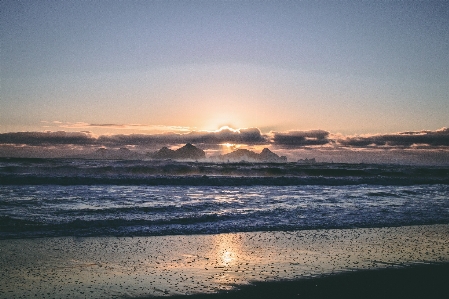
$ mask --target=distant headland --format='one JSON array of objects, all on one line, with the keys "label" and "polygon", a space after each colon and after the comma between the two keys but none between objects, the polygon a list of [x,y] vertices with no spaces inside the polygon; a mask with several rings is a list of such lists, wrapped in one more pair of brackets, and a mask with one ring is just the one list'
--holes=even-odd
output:
[{"label": "distant headland", "polygon": [[[231,162],[239,162],[243,161],[252,162],[287,162],[287,158],[284,156],[279,156],[271,151],[267,148],[264,148],[260,154],[246,149],[238,149],[230,153],[211,157],[209,158],[214,161]],[[179,160],[202,160],[206,159],[206,155],[204,151],[189,143],[180,148],[174,150],[164,147],[153,153],[147,153],[147,158],[162,160],[168,159]]]},{"label": "distant headland", "polygon": [[189,143],[188,143],[182,147],[175,150],[172,150],[166,147],[164,147],[157,151],[153,153],[148,153],[147,156],[149,158],[161,160],[169,159],[178,160],[196,160],[205,159],[206,155],[203,150],[196,147]]}]

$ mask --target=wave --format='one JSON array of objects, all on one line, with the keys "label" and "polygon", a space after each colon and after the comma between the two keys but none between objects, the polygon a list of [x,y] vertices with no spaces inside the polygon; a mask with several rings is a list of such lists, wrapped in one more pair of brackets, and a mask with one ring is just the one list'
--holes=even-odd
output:
[{"label": "wave", "polygon": [[0,158],[0,185],[33,185],[46,184],[69,185],[93,185],[98,184],[121,185],[184,185],[227,186],[268,185],[281,186],[315,184],[322,185],[367,184],[390,185],[439,184],[449,184],[449,167],[431,166],[427,167],[419,166],[361,164],[346,164],[318,163],[309,165],[294,163],[214,163],[163,161],[89,160],[63,159],[10,159]]},{"label": "wave", "polygon": [[396,193],[388,192],[371,192],[367,193],[368,196],[383,197],[401,197],[401,195]]},{"label": "wave", "polygon": [[[276,187],[199,187],[97,186],[93,187],[79,186],[54,186],[3,186],[0,191],[10,190],[8,194],[0,192],[0,235],[0,239],[64,236],[86,237],[91,236],[142,236],[184,234],[206,234],[253,231],[271,231],[392,226],[449,223],[449,202],[447,197],[449,185],[422,185],[410,187],[378,186],[371,185],[326,187],[314,186]],[[16,205],[1,205],[4,201],[14,201]],[[21,200],[21,196],[30,197],[30,200]]]},{"label": "wave", "polygon": [[173,219],[165,221],[161,220],[157,221],[116,219],[87,221],[85,220],[76,220],[69,223],[61,224],[45,224],[29,222],[18,219],[12,219],[6,220],[10,223],[15,223],[14,227],[8,226],[0,225],[0,239],[55,237],[67,236],[76,237],[111,236],[149,236],[172,235],[211,234],[239,232],[270,231],[290,231],[320,229],[339,229],[358,228],[391,227],[417,225],[446,224],[449,223],[448,219],[417,219],[412,221],[403,219],[390,219],[381,221],[374,223],[360,220],[356,221],[339,222],[333,221],[310,221],[299,223],[268,223],[246,222],[244,226],[238,221],[226,216],[211,215],[198,217]]},{"label": "wave", "polygon": [[372,184],[379,185],[405,185],[432,184],[449,184],[449,178],[443,177],[386,177],[382,176],[368,177],[355,177],[351,176],[345,177],[307,176],[283,176],[269,177],[265,176],[261,177],[211,176],[202,175],[198,176],[149,176],[143,177],[121,176],[116,177],[80,176],[64,176],[60,177],[52,176],[18,175],[10,175],[0,174],[0,185],[142,185],[155,186],[159,185],[184,186],[252,186],[256,185],[267,186],[285,186],[308,185],[329,185],[333,186],[346,185]]},{"label": "wave", "polygon": [[308,165],[293,163],[208,163],[161,161],[80,160],[72,159],[0,159],[0,239],[54,236],[102,236],[192,234],[255,231],[394,226],[421,224],[449,223],[449,167],[358,164],[317,164]]}]

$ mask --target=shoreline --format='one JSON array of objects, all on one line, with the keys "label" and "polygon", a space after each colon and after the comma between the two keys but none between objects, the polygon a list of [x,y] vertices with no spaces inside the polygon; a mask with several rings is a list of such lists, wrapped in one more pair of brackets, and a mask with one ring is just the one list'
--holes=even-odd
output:
[{"label": "shoreline", "polygon": [[251,292],[286,284],[285,290],[293,290],[298,281],[312,281],[349,275],[348,271],[362,271],[374,269],[386,269],[419,264],[449,263],[449,224],[396,227],[265,232],[234,233],[211,235],[186,235],[143,237],[64,237],[0,240],[0,269],[0,298],[38,297],[43,298],[146,298],[153,296],[177,296],[184,295],[205,296],[220,296],[237,288]]}]

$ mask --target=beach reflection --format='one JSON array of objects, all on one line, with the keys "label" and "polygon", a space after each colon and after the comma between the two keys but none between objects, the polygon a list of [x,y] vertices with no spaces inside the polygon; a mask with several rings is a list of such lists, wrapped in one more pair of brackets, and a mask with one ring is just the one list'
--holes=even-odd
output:
[{"label": "beach reflection", "polygon": [[248,264],[250,258],[245,253],[243,241],[241,235],[231,234],[220,234],[218,235],[214,235],[212,239],[212,250],[210,253],[214,260],[214,269],[213,282],[221,289],[228,289],[232,288],[232,284],[239,283],[244,283],[246,280],[242,267],[244,264]]},{"label": "beach reflection", "polygon": [[241,239],[235,235],[227,234],[220,234],[213,237],[213,247],[215,257],[218,264],[220,266],[228,267],[233,266],[239,263],[243,257],[241,246]]}]

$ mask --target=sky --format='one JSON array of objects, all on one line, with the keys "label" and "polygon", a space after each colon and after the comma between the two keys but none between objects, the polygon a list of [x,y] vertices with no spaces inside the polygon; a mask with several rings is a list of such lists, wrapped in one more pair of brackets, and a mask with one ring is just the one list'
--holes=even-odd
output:
[{"label": "sky", "polygon": [[0,3],[0,156],[13,155],[19,149],[28,155],[42,155],[43,151],[94,149],[100,147],[124,147],[150,151],[162,145],[175,147],[185,141],[192,142],[213,153],[239,147],[257,149],[264,147],[279,151],[290,158],[320,156],[323,160],[386,161],[449,161],[449,43],[449,2],[445,1],[79,1],[6,1]]}]

